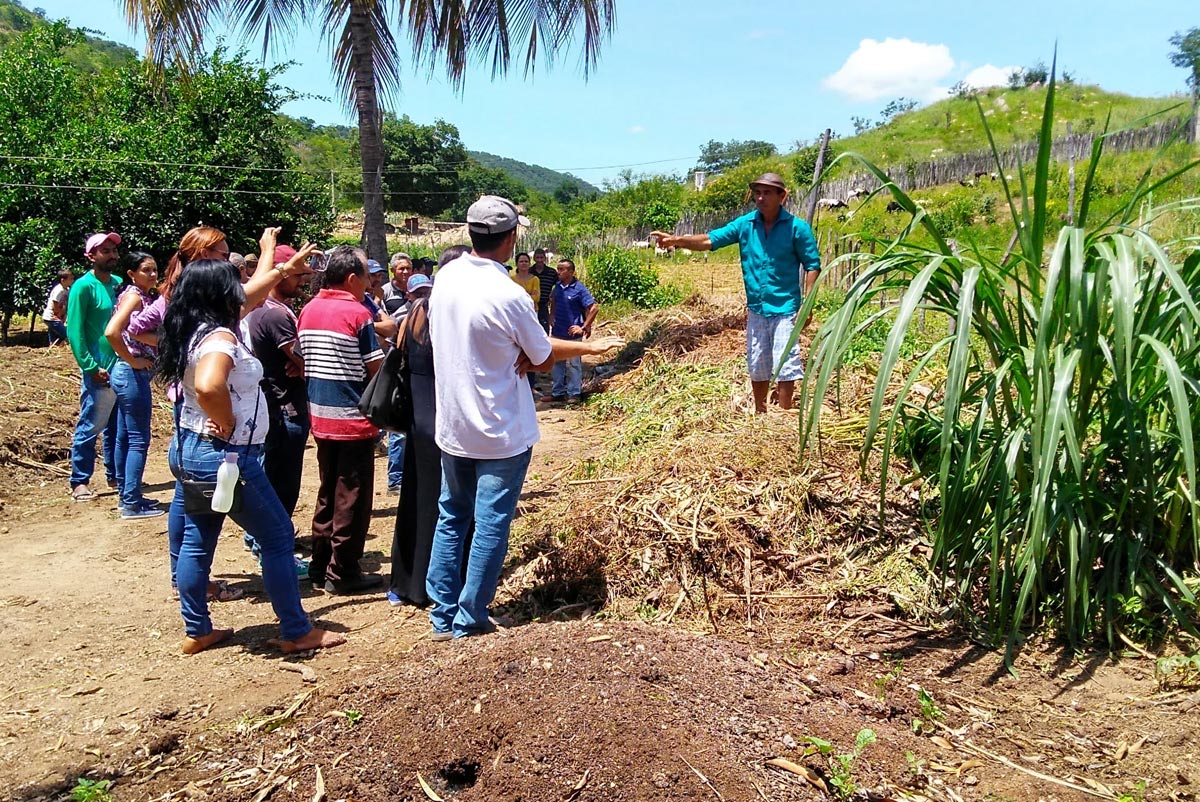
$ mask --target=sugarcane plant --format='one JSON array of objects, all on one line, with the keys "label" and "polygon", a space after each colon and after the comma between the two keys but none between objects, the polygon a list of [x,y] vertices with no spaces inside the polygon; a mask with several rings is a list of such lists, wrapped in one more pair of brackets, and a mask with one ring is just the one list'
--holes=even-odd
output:
[{"label": "sugarcane plant", "polygon": [[[1148,232],[1153,218],[1164,212],[1198,208],[1195,201],[1154,209],[1151,194],[1198,163],[1162,171],[1151,165],[1118,211],[1094,222],[1090,203],[1108,129],[1094,139],[1077,216],[1048,243],[1048,195],[1055,89],[1052,67],[1031,183],[1019,162],[1011,185],[985,117],[983,121],[1014,224],[1012,244],[1004,251],[946,238],[925,212],[880,169],[855,153],[842,154],[873,174],[912,220],[881,254],[852,254],[860,269],[841,306],[815,332],[800,395],[802,448],[819,442],[821,409],[856,335],[881,319],[892,326],[881,354],[862,450],[862,470],[875,450],[882,454],[880,514],[894,459],[902,451],[931,501],[932,577],[977,635],[1005,649],[1008,660],[1030,630],[1045,624],[1077,646],[1099,635],[1112,645],[1129,640],[1127,620],[1133,608],[1143,620],[1167,620],[1195,632],[1200,535],[1194,414],[1200,388],[1200,254],[1185,242],[1161,244]],[[949,318],[948,332],[914,358],[902,360],[899,352],[920,311]],[[797,332],[813,310],[815,293],[801,309]]]}]

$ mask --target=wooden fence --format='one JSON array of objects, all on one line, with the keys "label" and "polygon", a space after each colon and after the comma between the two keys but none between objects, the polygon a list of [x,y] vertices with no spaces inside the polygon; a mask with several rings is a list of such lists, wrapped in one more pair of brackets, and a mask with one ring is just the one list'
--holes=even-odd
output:
[{"label": "wooden fence", "polygon": [[[981,151],[922,162],[880,166],[900,189],[910,192],[955,182],[988,181],[1002,169],[1007,177],[1015,174],[1018,164],[1028,166],[1035,162],[1039,143],[1035,140],[1014,145],[1000,152],[1000,170],[991,151]],[[1187,120],[1168,119],[1152,125],[1108,134],[1104,151],[1117,153],[1156,149],[1174,140],[1192,142],[1193,127]],[[830,266],[823,282],[845,288],[853,279],[856,269],[854,265],[833,265],[839,256],[873,247],[851,237],[835,237],[831,231],[818,228],[816,234],[823,264]],[[647,241],[650,228],[635,228],[607,230],[571,244],[581,258],[609,246],[628,248],[635,243]],[[817,189],[817,196],[845,201],[868,194],[880,188],[880,182],[871,173],[860,172],[823,183]],[[750,210],[748,206],[721,212],[684,214],[676,225],[673,234],[684,235],[707,232]],[[1060,162],[1072,159],[1079,161],[1089,157],[1096,133],[1080,133],[1056,139],[1052,145],[1052,160]],[[562,245],[554,240],[553,227],[534,221],[532,227],[524,231],[518,245],[519,250],[531,250],[537,246],[559,251]],[[811,193],[805,192],[790,196],[787,206],[792,213],[804,215]],[[652,259],[655,253],[648,249],[647,258]]]},{"label": "wooden fence", "polygon": [[[899,189],[909,192],[950,183],[994,179],[1001,170],[1011,176],[1019,164],[1028,166],[1035,162],[1039,145],[1037,139],[1014,145],[1000,152],[1000,168],[992,151],[981,151],[915,163],[879,165]],[[1106,152],[1120,153],[1156,149],[1172,141],[1191,142],[1193,127],[1189,122],[1176,119],[1167,119],[1153,125],[1121,131],[1107,135],[1104,147]],[[823,182],[816,189],[819,197],[847,201],[857,194],[869,193],[879,188],[881,183],[871,174],[864,171],[847,176]],[[1052,143],[1051,156],[1053,161],[1083,160],[1090,155],[1096,133],[1078,133],[1057,139]],[[802,210],[811,193],[806,192],[789,205]]]}]

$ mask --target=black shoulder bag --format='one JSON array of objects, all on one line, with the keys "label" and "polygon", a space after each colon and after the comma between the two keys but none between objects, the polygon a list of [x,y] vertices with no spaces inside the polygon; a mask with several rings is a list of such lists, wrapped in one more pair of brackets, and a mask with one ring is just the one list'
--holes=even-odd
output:
[{"label": "black shoulder bag", "polygon": [[[216,481],[206,481],[189,478],[183,467],[182,446],[180,436],[180,410],[183,402],[181,399],[175,406],[176,445],[180,467],[180,475],[178,479],[183,489],[184,513],[191,516],[220,514],[212,510],[212,499],[217,485]],[[231,508],[227,514],[236,514],[242,510],[242,490],[246,481],[239,475],[235,487]],[[262,394],[260,390],[257,397],[252,426],[257,422],[257,415]]]},{"label": "black shoulder bag", "polygon": [[366,386],[358,404],[358,410],[367,420],[382,430],[398,433],[407,432],[412,418],[412,400],[406,344],[411,315],[405,319],[397,339],[397,344],[386,356],[379,370]]}]

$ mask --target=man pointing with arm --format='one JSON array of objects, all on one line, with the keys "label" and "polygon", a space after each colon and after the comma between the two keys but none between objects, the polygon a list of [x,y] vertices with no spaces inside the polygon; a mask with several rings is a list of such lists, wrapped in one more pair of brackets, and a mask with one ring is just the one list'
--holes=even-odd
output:
[{"label": "man pointing with arm", "polygon": [[658,238],[660,247],[674,247],[695,250],[714,250],[738,243],[747,299],[747,360],[756,413],[765,413],[771,377],[778,365],[778,402],[782,409],[792,409],[795,381],[804,377],[798,341],[789,352],[784,351],[793,329],[803,298],[812,290],[820,271],[820,258],[810,225],[783,208],[788,193],[782,178],[776,173],[765,173],[749,185],[756,210],[706,234],[677,236],[655,231],[650,236]]}]

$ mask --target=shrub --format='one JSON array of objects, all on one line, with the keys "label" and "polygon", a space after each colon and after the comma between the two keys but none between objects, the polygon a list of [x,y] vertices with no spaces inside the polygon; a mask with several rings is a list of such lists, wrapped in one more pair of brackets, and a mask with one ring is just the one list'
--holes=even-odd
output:
[{"label": "shrub", "polygon": [[[933,489],[941,510],[932,533],[934,573],[966,620],[994,642],[1007,641],[1009,658],[1025,632],[1044,623],[1076,645],[1100,634],[1112,646],[1130,637],[1149,641],[1170,624],[1195,632],[1195,574],[1200,554],[1200,504],[1196,497],[1198,437],[1195,414],[1200,375],[1200,253],[1163,245],[1151,237],[1149,195],[1193,164],[1158,179],[1147,169],[1124,206],[1103,220],[1090,203],[1105,139],[1096,139],[1075,226],[1063,227],[1055,241],[1048,235],[1059,208],[1048,200],[1055,83],[1050,80],[1032,185],[1022,172],[1018,193],[1004,187],[1016,234],[1011,249],[984,246],[952,251],[939,224],[872,164],[860,159],[911,217],[909,228],[879,257],[856,255],[866,266],[814,338],[802,390],[802,442],[814,437],[826,392],[861,328],[862,313],[895,315],[882,352],[862,453],[864,471],[876,445],[882,448],[881,488],[886,487],[890,461],[899,447],[910,454]],[[956,328],[906,362],[902,360],[905,339],[920,308],[947,316]],[[923,227],[928,245],[910,236]],[[812,314],[811,298],[801,316]]]},{"label": "shrub", "polygon": [[659,285],[659,274],[653,266],[642,261],[634,252],[610,246],[590,257],[587,264],[587,284],[599,303],[608,303],[620,300],[628,301],[640,308],[658,308],[680,302],[681,294],[675,287]]}]

